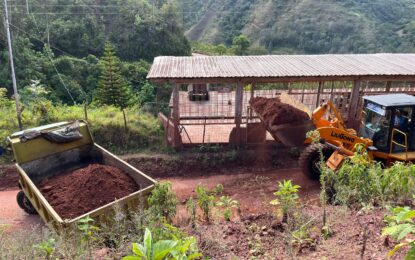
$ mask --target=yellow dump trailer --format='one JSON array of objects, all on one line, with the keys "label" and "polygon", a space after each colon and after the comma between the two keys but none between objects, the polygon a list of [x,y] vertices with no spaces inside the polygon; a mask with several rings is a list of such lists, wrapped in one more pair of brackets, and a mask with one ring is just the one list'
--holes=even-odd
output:
[{"label": "yellow dump trailer", "polygon": [[[103,221],[111,215],[115,205],[130,212],[145,208],[148,197],[156,182],[151,178],[103,148],[94,142],[87,123],[82,121],[62,122],[15,133],[8,138],[13,151],[19,176],[19,185],[21,190],[17,196],[18,205],[27,212],[33,214],[38,213],[46,223],[56,229],[67,227],[84,217],[89,216],[98,221]],[[54,177],[66,172],[82,168],[92,163],[112,166],[120,169],[130,176],[138,185],[138,190],[124,197],[72,219],[62,219],[44,197],[36,185],[46,178]]]}]

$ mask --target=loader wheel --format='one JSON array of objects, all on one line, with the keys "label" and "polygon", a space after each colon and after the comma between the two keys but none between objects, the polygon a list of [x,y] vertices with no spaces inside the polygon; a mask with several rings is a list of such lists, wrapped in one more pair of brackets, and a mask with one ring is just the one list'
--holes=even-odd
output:
[{"label": "loader wheel", "polygon": [[[299,165],[303,173],[304,174],[308,177],[313,180],[319,180],[320,176],[320,170],[318,164],[320,161],[320,144],[311,144],[302,152],[299,158]],[[334,151],[332,148],[326,145],[321,145],[324,158],[324,159],[328,159]]]},{"label": "loader wheel", "polygon": [[19,207],[23,209],[26,213],[31,214],[37,214],[37,212],[29,200],[26,196],[23,191],[19,191],[16,197]]}]

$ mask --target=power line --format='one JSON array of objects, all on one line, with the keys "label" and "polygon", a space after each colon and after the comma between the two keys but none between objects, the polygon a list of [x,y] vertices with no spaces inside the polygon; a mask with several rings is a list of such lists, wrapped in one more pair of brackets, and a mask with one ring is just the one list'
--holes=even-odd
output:
[{"label": "power line", "polygon": [[[47,53],[47,57],[48,57],[54,69],[57,74],[59,79],[67,92],[73,103],[76,104],[76,103],[71,93],[64,82],[62,77],[58,70],[57,70],[56,66],[53,61],[49,54],[50,53]],[[46,43],[38,38],[27,32],[12,24],[10,24],[10,25],[18,30],[23,32],[30,36],[31,37],[43,43],[48,45],[48,46],[52,47],[51,45]],[[70,56],[75,58],[77,58],[68,53],[67,52],[68,56]],[[59,49],[58,50],[64,53],[67,53],[65,52]],[[37,28],[37,23],[36,26]]]},{"label": "power line", "polygon": [[[26,34],[32,38],[36,40],[45,44],[48,44],[39,38],[30,33],[29,33],[22,29],[11,23],[10,24],[11,26],[20,31]],[[73,58],[78,58],[67,52],[59,48],[49,44],[50,47],[64,54]]]},{"label": "power line", "polygon": [[[49,52],[47,52],[47,56],[49,59],[62,84],[69,95],[74,104],[76,103],[71,93],[67,87],[62,77],[54,63],[51,56]],[[37,30],[40,35],[41,33],[36,20],[34,16],[32,16],[32,18],[34,22],[36,29]],[[49,31],[48,34],[48,46],[50,46],[49,37]],[[29,7],[27,6],[28,13],[29,15]],[[26,2],[28,5],[28,0],[26,0]]]}]

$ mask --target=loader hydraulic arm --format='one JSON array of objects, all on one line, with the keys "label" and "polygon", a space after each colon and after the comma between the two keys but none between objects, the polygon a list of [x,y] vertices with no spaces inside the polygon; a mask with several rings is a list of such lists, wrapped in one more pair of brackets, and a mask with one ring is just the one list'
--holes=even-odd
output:
[{"label": "loader hydraulic arm", "polygon": [[[329,126],[339,128],[343,130],[347,129],[344,122],[342,117],[335,107],[333,103],[329,100],[328,100],[313,111],[312,116],[312,120],[316,128],[324,127],[328,127]],[[327,113],[328,115],[328,119],[324,118],[324,117]]]}]

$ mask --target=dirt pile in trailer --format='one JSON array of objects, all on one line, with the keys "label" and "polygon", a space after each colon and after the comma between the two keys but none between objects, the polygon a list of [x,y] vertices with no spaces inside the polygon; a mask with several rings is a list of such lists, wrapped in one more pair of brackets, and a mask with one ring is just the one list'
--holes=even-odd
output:
[{"label": "dirt pile in trailer", "polygon": [[48,202],[61,217],[63,219],[69,219],[77,217],[99,207],[109,203],[115,200],[126,196],[138,190],[139,188],[135,181],[129,176],[121,170],[112,166],[96,164],[90,164],[89,166],[61,175],[43,181],[38,185],[40,190]]},{"label": "dirt pile in trailer", "polygon": [[288,104],[281,102],[279,98],[273,98],[255,97],[250,100],[250,104],[253,109],[262,119],[265,124],[269,126],[274,126],[283,124],[296,123],[303,122],[310,119],[308,114],[305,112]]}]

